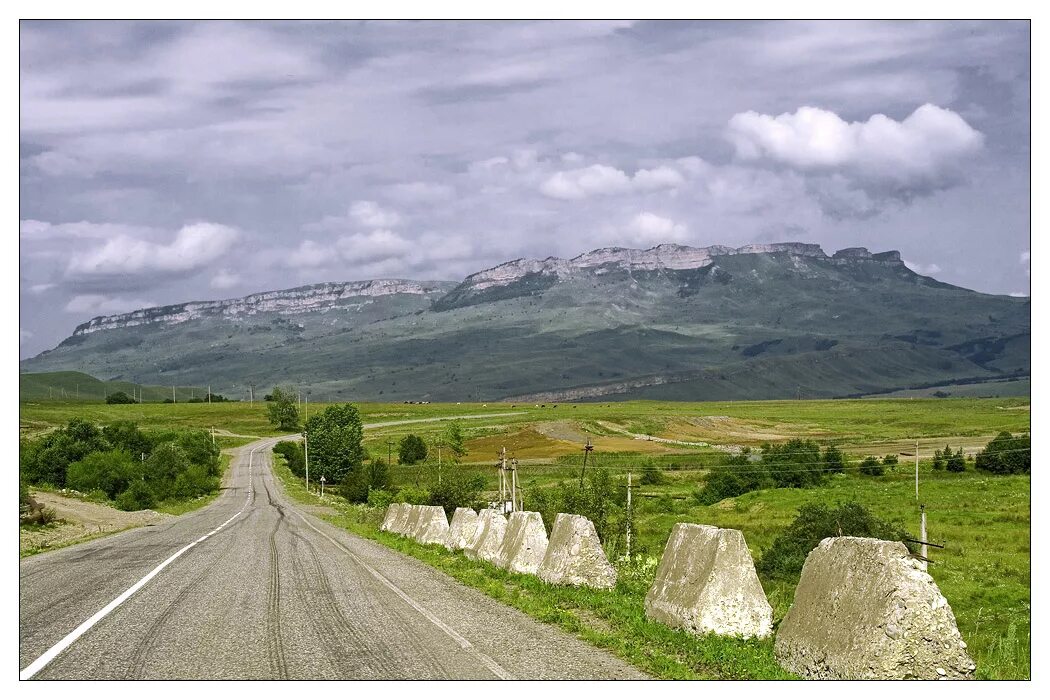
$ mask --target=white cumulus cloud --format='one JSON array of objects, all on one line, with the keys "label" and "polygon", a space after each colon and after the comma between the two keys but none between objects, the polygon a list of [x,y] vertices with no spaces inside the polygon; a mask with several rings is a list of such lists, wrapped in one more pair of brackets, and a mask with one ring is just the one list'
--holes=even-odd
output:
[{"label": "white cumulus cloud", "polygon": [[227,253],[240,234],[234,229],[224,225],[204,222],[181,227],[170,243],[158,243],[124,234],[120,234],[107,240],[103,245],[71,259],[67,268],[67,275],[75,279],[113,276],[193,273],[212,263]]},{"label": "white cumulus cloud", "polygon": [[638,191],[649,191],[674,188],[684,183],[684,178],[678,170],[665,165],[650,169],[640,169],[632,176],[617,168],[602,164],[595,164],[587,167],[564,171],[558,171],[544,180],[540,186],[540,191],[549,197],[566,200],[577,200],[596,195],[610,195]]},{"label": "white cumulus cloud", "polygon": [[381,229],[366,233],[360,233],[341,237],[337,243],[338,248],[343,259],[352,263],[370,263],[402,257],[411,252],[413,248],[413,243],[393,231],[385,229]]},{"label": "white cumulus cloud", "polygon": [[383,208],[375,201],[354,201],[349,210],[350,216],[363,226],[370,228],[389,228],[398,225],[401,221],[400,215],[395,211]]},{"label": "white cumulus cloud", "polygon": [[648,212],[642,212],[635,216],[627,226],[627,230],[634,244],[645,245],[681,241],[685,239],[687,231],[685,226],[665,217]]},{"label": "white cumulus cloud", "polygon": [[941,272],[942,268],[935,263],[925,264],[917,263],[907,260],[903,261],[907,267],[920,275],[931,276],[935,275]]},{"label": "white cumulus cloud", "polygon": [[769,161],[807,172],[849,172],[857,176],[913,186],[940,186],[952,167],[982,148],[983,135],[974,129],[957,113],[931,104],[924,104],[903,120],[897,121],[882,114],[875,114],[866,121],[846,122],[834,112],[810,106],[801,107],[795,112],[774,116],[750,111],[736,114],[729,121],[727,135],[734,146],[739,159],[747,161]]}]

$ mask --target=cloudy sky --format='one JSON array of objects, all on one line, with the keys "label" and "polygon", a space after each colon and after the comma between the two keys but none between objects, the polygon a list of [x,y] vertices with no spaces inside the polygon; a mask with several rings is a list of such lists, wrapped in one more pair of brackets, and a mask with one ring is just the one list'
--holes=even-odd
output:
[{"label": "cloudy sky", "polygon": [[846,246],[901,250],[913,270],[987,293],[1029,293],[1029,27],[1027,23],[640,22],[534,23],[22,23],[20,31],[20,348],[23,358],[53,346],[83,320],[145,306],[234,296],[308,283],[390,277],[451,280],[515,257],[571,256],[601,246],[648,247],[665,242],[701,245],[798,240],[821,243],[829,253]]}]

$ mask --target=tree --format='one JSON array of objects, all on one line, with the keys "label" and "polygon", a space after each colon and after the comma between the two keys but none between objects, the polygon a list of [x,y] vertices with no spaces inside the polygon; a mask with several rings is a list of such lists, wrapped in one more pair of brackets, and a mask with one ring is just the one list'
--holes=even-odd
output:
[{"label": "tree", "polygon": [[946,463],[946,469],[951,472],[960,473],[965,471],[965,457],[961,446],[956,453],[952,454],[949,448]]},{"label": "tree", "polygon": [[937,449],[934,454],[932,465],[933,470],[938,471],[944,470],[945,466],[944,458],[941,451]]},{"label": "tree", "polygon": [[448,423],[443,435],[443,445],[451,451],[456,458],[460,458],[466,454],[466,450],[464,444],[464,437],[461,424],[458,420],[453,420]]},{"label": "tree", "polygon": [[105,439],[113,448],[126,450],[133,458],[140,459],[143,454],[149,455],[153,448],[153,443],[147,435],[141,431],[133,421],[118,421],[103,427],[102,432]]},{"label": "tree", "polygon": [[80,460],[69,465],[67,475],[67,485],[71,488],[84,493],[101,490],[111,499],[116,498],[121,492],[125,491],[134,479],[141,477],[141,463],[123,450],[116,449],[110,451],[90,453]]},{"label": "tree", "polygon": [[351,473],[344,484],[343,493],[348,500],[355,502],[367,502],[372,491],[384,491],[388,489],[390,484],[386,462],[382,460],[373,460],[358,465]]},{"label": "tree", "polygon": [[882,462],[883,466],[888,468],[892,471],[896,472],[899,462],[898,455],[894,454],[884,455]]},{"label": "tree", "polygon": [[881,476],[885,473],[885,468],[875,456],[867,456],[861,463],[859,469],[860,473],[869,476]]},{"label": "tree", "polygon": [[756,567],[759,572],[765,575],[785,579],[796,578],[801,571],[807,555],[826,537],[846,536],[867,537],[901,542],[909,536],[899,525],[880,520],[860,504],[851,501],[832,507],[818,503],[811,503],[801,507],[795,519],[773,542],[758,561]]},{"label": "tree", "polygon": [[409,434],[402,438],[399,443],[399,462],[402,464],[411,465],[423,461],[427,458],[428,450],[427,445],[421,437],[413,434]]},{"label": "tree", "polygon": [[307,441],[311,470],[316,476],[324,475],[330,483],[344,483],[349,475],[363,463],[365,454],[362,444],[363,432],[361,419],[357,408],[351,404],[337,404],[329,406],[319,413],[313,414],[307,422],[304,431]]},{"label": "tree", "polygon": [[106,404],[134,404],[138,403],[137,401],[122,391],[117,391],[106,396],[105,400]]},{"label": "tree", "polygon": [[282,431],[294,431],[299,429],[299,411],[290,391],[283,390],[278,387],[273,390],[272,401],[267,404],[267,411],[270,423]]},{"label": "tree", "polygon": [[994,474],[1029,474],[1031,460],[1030,435],[1020,435],[1015,437],[1009,432],[1003,431],[990,441],[982,451],[977,454],[974,468]]},{"label": "tree", "polygon": [[662,470],[651,460],[647,460],[642,466],[640,483],[644,485],[660,485],[666,483],[666,478]]},{"label": "tree", "polygon": [[840,450],[834,445],[828,445],[825,450],[823,457],[823,464],[825,472],[829,473],[840,474],[844,472],[844,459]]}]

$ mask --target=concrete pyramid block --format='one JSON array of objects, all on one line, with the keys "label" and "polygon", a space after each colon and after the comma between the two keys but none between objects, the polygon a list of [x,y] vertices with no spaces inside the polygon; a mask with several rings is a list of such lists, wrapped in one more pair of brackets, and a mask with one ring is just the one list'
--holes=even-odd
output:
[{"label": "concrete pyramid block", "polygon": [[495,563],[502,568],[516,573],[535,574],[543,560],[548,547],[548,540],[541,514],[536,512],[517,511],[511,513],[503,541]]},{"label": "concrete pyramid block", "polygon": [[397,504],[398,510],[394,520],[390,527],[390,531],[397,534],[404,534],[405,529],[405,525],[411,512],[411,505],[404,503]]},{"label": "concrete pyramid block", "polygon": [[825,538],[807,557],[792,605],[779,627],[774,652],[779,664],[803,677],[826,679],[972,679],[976,667],[958,630],[952,610],[934,581],[909,554],[903,543],[856,537]]},{"label": "concrete pyramid block", "polygon": [[395,521],[400,509],[400,504],[391,503],[387,509],[383,522],[380,527],[380,530],[386,532],[391,531],[391,527]]},{"label": "concrete pyramid block", "polygon": [[423,544],[444,544],[449,532],[449,524],[443,508],[439,506],[419,506],[420,514],[417,524],[410,537]]},{"label": "concrete pyramid block", "polygon": [[403,529],[398,533],[404,536],[411,537],[415,531],[419,523],[422,513],[421,506],[412,504],[407,506],[407,516],[403,524]]},{"label": "concrete pyramid block", "polygon": [[461,507],[456,509],[451,522],[445,544],[446,548],[452,551],[463,550],[472,539],[478,524],[478,515],[473,509]]},{"label": "concrete pyramid block", "polygon": [[498,558],[507,527],[507,521],[504,515],[495,509],[483,509],[479,514],[477,527],[473,538],[464,549],[466,556],[472,559],[480,559],[494,564],[498,562]]},{"label": "concrete pyramid block", "polygon": [[678,523],[674,526],[655,576],[655,580],[644,601],[647,617],[672,627],[683,629],[695,634],[712,634],[750,638],[762,638],[771,635],[773,614],[755,570],[753,560],[740,531],[695,524]]},{"label": "concrete pyramid block", "polygon": [[539,578],[548,583],[562,585],[583,586],[602,589],[615,588],[617,575],[614,567],[609,563],[592,522],[583,516],[560,513],[556,517],[545,556],[537,572]]}]

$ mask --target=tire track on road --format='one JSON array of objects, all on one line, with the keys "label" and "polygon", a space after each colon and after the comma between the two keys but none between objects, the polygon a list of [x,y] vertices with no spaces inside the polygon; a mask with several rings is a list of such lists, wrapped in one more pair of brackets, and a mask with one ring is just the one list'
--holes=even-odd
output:
[{"label": "tire track on road", "polygon": [[270,554],[270,570],[267,611],[267,641],[268,657],[271,670],[275,678],[288,679],[288,668],[283,645],[280,614],[280,562],[276,539],[277,533],[285,519],[284,509],[274,499],[268,485],[263,481],[270,505],[275,507],[278,512],[278,518],[269,536]]}]

